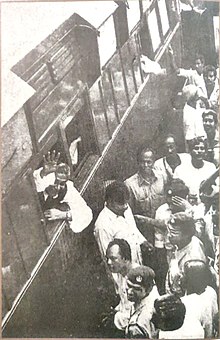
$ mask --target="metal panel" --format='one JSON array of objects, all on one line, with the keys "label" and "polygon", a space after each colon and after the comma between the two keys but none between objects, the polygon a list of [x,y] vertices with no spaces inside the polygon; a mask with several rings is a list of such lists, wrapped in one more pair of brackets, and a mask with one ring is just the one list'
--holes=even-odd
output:
[{"label": "metal panel", "polygon": [[17,240],[9,216],[7,212],[6,206],[3,202],[2,209],[2,270],[2,282],[4,290],[4,298],[5,306],[8,310],[12,305],[12,303],[26,281],[28,277],[24,263],[22,259],[20,250],[18,246]]},{"label": "metal panel", "polygon": [[43,226],[41,223],[41,212],[37,201],[32,183],[26,174],[18,183],[13,189],[8,196],[7,202],[7,206],[10,217],[18,243],[25,266],[30,274],[43,252],[47,246],[47,242]]},{"label": "metal panel", "polygon": [[2,189],[5,190],[21,169],[26,163],[30,158],[32,154],[32,148],[31,139],[29,134],[28,127],[25,115],[23,109],[20,109],[6,125],[2,129]]}]

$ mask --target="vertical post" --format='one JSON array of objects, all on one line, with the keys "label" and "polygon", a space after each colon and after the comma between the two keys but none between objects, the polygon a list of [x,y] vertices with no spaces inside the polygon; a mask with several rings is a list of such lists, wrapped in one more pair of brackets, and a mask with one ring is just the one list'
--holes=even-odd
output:
[{"label": "vertical post", "polygon": [[105,119],[108,133],[109,139],[111,139],[112,135],[111,137],[111,133],[108,120],[106,108],[104,100],[103,92],[101,84],[101,82],[99,79],[98,84],[99,90],[102,104],[103,108],[104,114]]},{"label": "vertical post", "polygon": [[118,110],[115,94],[112,78],[111,70],[108,67],[107,69],[107,73],[109,81],[111,88],[113,100],[114,107],[115,113],[117,120],[118,123],[120,123],[120,120]]},{"label": "vertical post", "polygon": [[118,48],[119,58],[120,58],[120,62],[122,73],[123,80],[124,84],[125,92],[128,106],[130,106],[130,101],[128,89],[126,78],[123,62],[121,51],[121,48]]},{"label": "vertical post", "polygon": [[[133,60],[132,59],[130,66],[131,64],[131,69],[133,81],[135,89],[136,94],[138,91],[136,78],[134,70]],[[129,40],[127,43],[128,52],[130,56],[131,57],[132,57],[130,47]]]},{"label": "vertical post", "polygon": [[140,56],[140,50],[139,39],[137,35],[135,35],[135,40],[138,52],[137,58],[138,64],[139,69],[142,83],[143,83],[144,79],[143,71],[141,67]]},{"label": "vertical post", "polygon": [[23,105],[23,106],[25,114],[27,121],[29,131],[32,143],[33,148],[33,152],[36,153],[39,151],[38,142],[36,137],[36,133],[33,121],[33,113],[30,107],[30,105],[28,101]]}]

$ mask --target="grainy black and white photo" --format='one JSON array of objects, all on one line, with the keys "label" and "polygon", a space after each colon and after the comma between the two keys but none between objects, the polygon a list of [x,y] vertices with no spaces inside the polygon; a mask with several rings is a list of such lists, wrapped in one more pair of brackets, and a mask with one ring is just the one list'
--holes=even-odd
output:
[{"label": "grainy black and white photo", "polygon": [[1,1],[1,67],[2,203],[2,338],[9,338],[192,339],[219,338],[219,114],[219,2],[198,0],[92,0],[88,1]]}]

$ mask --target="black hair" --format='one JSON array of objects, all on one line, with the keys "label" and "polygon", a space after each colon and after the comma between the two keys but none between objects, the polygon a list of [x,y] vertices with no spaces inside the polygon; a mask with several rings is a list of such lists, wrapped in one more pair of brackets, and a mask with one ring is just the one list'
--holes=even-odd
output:
[{"label": "black hair", "polygon": [[172,179],[171,183],[169,183],[165,184],[165,188],[164,188],[167,195],[174,196],[178,196],[185,199],[189,193],[189,189],[181,179],[177,178],[173,179]]},{"label": "black hair", "polygon": [[146,145],[142,145],[138,148],[137,153],[137,161],[139,164],[142,154],[148,152],[152,152],[152,154],[155,160],[156,155],[155,150],[152,148]]},{"label": "black hair", "polygon": [[120,204],[124,204],[127,202],[128,202],[130,196],[129,191],[127,187],[124,182],[116,181],[108,185],[107,189],[106,187],[105,200],[107,202],[116,202]]},{"label": "black hair", "polygon": [[118,245],[120,250],[120,254],[122,258],[126,260],[131,261],[131,249],[129,244],[126,240],[122,239],[117,239],[117,238],[115,239],[109,243],[107,248],[106,253],[107,255],[108,250],[114,245]]},{"label": "black hair", "polygon": [[183,324],[185,317],[186,310],[185,306],[181,300],[177,295],[170,294],[166,294],[156,299],[154,303],[155,311],[151,320],[154,323],[155,327],[164,331],[171,331],[179,329]]},{"label": "black hair", "polygon": [[203,137],[199,137],[195,138],[191,140],[188,141],[188,143],[190,154],[191,152],[194,148],[197,145],[201,143],[203,143],[206,151],[207,149],[207,144]]},{"label": "black hair", "polygon": [[218,125],[218,117],[217,113],[213,110],[209,109],[210,110],[206,110],[202,113],[202,117],[203,121],[204,119],[207,115],[212,115],[215,125]]},{"label": "black hair", "polygon": [[211,65],[207,65],[207,67],[206,65],[203,71],[204,78],[205,77],[207,77],[209,71],[210,72],[214,72],[214,75],[216,79],[217,73],[216,68],[215,67]]},{"label": "black hair", "polygon": [[185,263],[184,268],[184,272],[183,281],[184,287],[186,290],[188,294],[190,294],[195,293],[200,294],[204,292],[207,286],[210,281],[210,272],[207,263],[201,260],[195,260],[197,259],[193,260],[190,260]]},{"label": "black hair", "polygon": [[[193,219],[190,215],[185,212],[179,212],[174,214],[173,214],[170,219],[170,222],[173,224],[179,226],[181,226],[181,229],[184,230],[184,234],[189,236],[191,237],[195,235],[195,223]],[[172,222],[173,220],[173,223]]]}]

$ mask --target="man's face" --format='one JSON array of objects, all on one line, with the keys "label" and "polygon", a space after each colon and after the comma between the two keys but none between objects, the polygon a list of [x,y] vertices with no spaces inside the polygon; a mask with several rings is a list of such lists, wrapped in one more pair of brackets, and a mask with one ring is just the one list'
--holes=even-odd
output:
[{"label": "man's face", "polygon": [[65,173],[64,175],[62,172],[56,172],[55,175],[55,185],[56,185],[58,190],[63,188],[65,187],[65,183],[66,183],[68,179]]},{"label": "man's face", "polygon": [[191,155],[193,159],[199,160],[203,160],[205,155],[205,148],[204,143],[200,142],[200,143],[194,146],[191,152]]},{"label": "man's face", "polygon": [[185,235],[183,229],[174,222],[169,222],[167,226],[168,232],[168,236],[171,243],[171,244],[176,245],[178,246],[182,244],[188,236]]},{"label": "man's face", "polygon": [[195,69],[198,73],[199,74],[201,75],[203,73],[204,65],[202,61],[200,60],[202,59],[196,59],[195,62]]},{"label": "man's face", "polygon": [[151,175],[154,164],[154,156],[151,150],[146,152],[142,153],[140,157],[139,164],[139,170],[141,174],[146,175]]},{"label": "man's face", "polygon": [[176,145],[173,137],[168,137],[165,142],[165,151],[167,156],[169,156],[176,155],[177,151],[176,153]]},{"label": "man's face", "polygon": [[141,286],[134,286],[128,283],[127,281],[127,296],[129,301],[133,302],[138,303],[146,296],[147,296],[147,292],[145,288]]},{"label": "man's face", "polygon": [[107,263],[109,268],[112,273],[120,273],[122,269],[125,265],[126,264],[126,260],[123,259],[121,255],[119,246],[116,244],[107,250],[106,256],[107,258]]},{"label": "man's face", "polygon": [[208,71],[207,75],[205,77],[205,82],[209,85],[211,85],[215,83],[216,75],[215,77],[215,72],[213,71]]},{"label": "man's face", "polygon": [[124,203],[120,203],[113,201],[107,203],[108,208],[116,214],[116,215],[123,216],[125,211],[128,209],[128,201],[127,201]]},{"label": "man's face", "polygon": [[208,133],[214,130],[215,130],[216,126],[215,127],[215,122],[212,115],[206,115],[203,120],[203,124],[205,132]]}]

